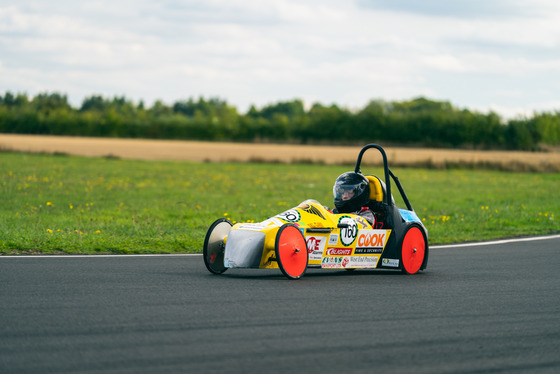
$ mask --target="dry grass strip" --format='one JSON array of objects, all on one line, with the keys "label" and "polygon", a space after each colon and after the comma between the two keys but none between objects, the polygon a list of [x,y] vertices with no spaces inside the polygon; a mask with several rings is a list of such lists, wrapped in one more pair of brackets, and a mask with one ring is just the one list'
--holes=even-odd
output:
[{"label": "dry grass strip", "polygon": [[[93,157],[111,157],[127,159],[158,160],[181,160],[197,162],[235,162],[312,163],[354,165],[360,148],[355,146],[315,146],[276,144],[262,144],[161,140],[102,138],[0,134],[0,150],[21,152],[75,155]],[[435,168],[463,167],[468,168],[483,168],[499,170],[553,172],[560,172],[560,152],[529,152],[487,151],[385,147],[391,166],[413,166]],[[380,157],[373,152],[364,156],[363,164],[380,164]]]}]

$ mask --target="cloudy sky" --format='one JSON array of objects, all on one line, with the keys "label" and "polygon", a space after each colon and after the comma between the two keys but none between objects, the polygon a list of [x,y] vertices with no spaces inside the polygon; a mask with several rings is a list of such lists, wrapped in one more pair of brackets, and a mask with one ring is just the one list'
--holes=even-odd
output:
[{"label": "cloudy sky", "polygon": [[359,109],[373,99],[402,101],[420,96],[449,101],[457,107],[486,112],[492,110],[507,118],[544,111],[560,110],[560,2],[556,0],[353,0],[208,0],[200,1],[180,0],[90,1],[60,0],[40,1],[22,0],[12,1],[0,0],[0,92],[25,93],[32,96],[42,92],[59,92],[67,95],[72,105],[79,107],[85,97],[98,94],[108,97],[119,96],[151,106],[158,99],[168,104],[194,97],[220,97],[244,113],[251,104],[258,106],[299,98],[309,105],[315,102]]}]

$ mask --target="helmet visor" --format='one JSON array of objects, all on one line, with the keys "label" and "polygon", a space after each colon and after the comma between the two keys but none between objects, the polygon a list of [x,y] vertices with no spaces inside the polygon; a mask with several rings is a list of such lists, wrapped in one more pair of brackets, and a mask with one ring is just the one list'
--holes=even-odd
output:
[{"label": "helmet visor", "polygon": [[335,184],[333,188],[333,193],[335,200],[344,201],[350,200],[355,196],[359,196],[364,190],[367,185],[365,185],[362,183],[352,184],[347,181],[339,180]]},{"label": "helmet visor", "polygon": [[333,190],[335,199],[340,199],[338,200],[345,201],[351,199],[355,194],[355,186],[343,185],[336,185],[334,191]]}]

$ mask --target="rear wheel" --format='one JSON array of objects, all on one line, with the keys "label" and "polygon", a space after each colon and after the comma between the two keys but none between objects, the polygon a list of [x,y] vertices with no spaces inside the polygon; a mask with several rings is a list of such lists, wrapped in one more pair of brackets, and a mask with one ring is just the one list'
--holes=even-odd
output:
[{"label": "rear wheel", "polygon": [[401,268],[404,273],[411,274],[417,273],[420,269],[424,260],[426,249],[426,240],[422,231],[418,226],[411,226],[406,233],[403,240],[401,252]]},{"label": "rear wheel", "polygon": [[213,223],[208,230],[205,239],[203,249],[203,256],[205,265],[210,272],[216,274],[220,274],[226,271],[227,269],[224,265],[224,261],[225,239],[230,230],[231,230],[232,224],[228,219],[220,218]]},{"label": "rear wheel", "polygon": [[308,253],[305,239],[298,227],[292,224],[285,224],[279,228],[276,238],[275,249],[276,257],[279,267],[284,275],[290,279],[299,279],[304,273],[308,264]]}]

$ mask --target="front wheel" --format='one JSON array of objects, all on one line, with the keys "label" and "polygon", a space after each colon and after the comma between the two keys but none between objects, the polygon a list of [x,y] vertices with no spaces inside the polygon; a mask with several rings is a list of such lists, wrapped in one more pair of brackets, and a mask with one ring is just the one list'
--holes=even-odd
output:
[{"label": "front wheel", "polygon": [[297,226],[288,223],[280,227],[277,234],[275,244],[275,251],[276,257],[279,267],[284,275],[290,279],[299,279],[304,273],[308,264],[308,253],[305,238]]},{"label": "front wheel", "polygon": [[407,231],[403,239],[401,251],[401,268],[404,273],[409,274],[414,274],[418,272],[422,266],[425,257],[427,244],[425,237],[421,229],[417,226],[411,226]]},{"label": "front wheel", "polygon": [[232,224],[228,219],[220,218],[213,223],[208,230],[205,238],[203,250],[203,257],[205,265],[210,272],[214,274],[220,274],[226,271],[227,269],[224,265],[224,261],[225,239],[231,229]]}]

